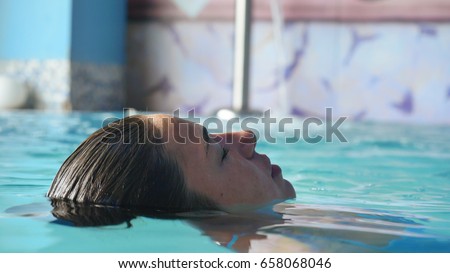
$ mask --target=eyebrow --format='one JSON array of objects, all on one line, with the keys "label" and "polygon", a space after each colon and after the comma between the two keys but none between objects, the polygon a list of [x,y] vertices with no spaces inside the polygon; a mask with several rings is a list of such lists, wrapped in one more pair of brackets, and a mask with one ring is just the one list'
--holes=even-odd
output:
[{"label": "eyebrow", "polygon": [[206,155],[208,155],[209,145],[210,140],[208,130],[207,131],[206,127],[202,126],[203,128],[203,138],[206,144],[206,149],[205,147],[206,153]]}]

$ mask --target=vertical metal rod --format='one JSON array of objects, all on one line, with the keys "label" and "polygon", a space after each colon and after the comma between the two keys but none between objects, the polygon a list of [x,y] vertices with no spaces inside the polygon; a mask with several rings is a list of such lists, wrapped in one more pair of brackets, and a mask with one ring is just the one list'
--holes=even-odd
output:
[{"label": "vertical metal rod", "polygon": [[235,29],[234,62],[234,72],[233,95],[233,110],[238,113],[244,113],[249,112],[249,74],[250,54],[251,20],[251,13],[252,9],[251,4],[252,0],[235,0]]}]

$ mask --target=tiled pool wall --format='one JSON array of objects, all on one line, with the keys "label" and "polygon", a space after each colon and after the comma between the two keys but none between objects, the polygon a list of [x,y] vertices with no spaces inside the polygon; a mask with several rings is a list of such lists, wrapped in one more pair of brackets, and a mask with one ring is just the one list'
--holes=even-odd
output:
[{"label": "tiled pool wall", "polygon": [[24,83],[30,91],[30,95],[32,102],[27,103],[30,106],[38,109],[59,110],[112,110],[121,109],[124,100],[123,65],[104,65],[92,63],[78,63],[63,59],[45,60],[29,59],[31,60],[24,60],[0,61],[0,75],[13,79],[18,82]]}]

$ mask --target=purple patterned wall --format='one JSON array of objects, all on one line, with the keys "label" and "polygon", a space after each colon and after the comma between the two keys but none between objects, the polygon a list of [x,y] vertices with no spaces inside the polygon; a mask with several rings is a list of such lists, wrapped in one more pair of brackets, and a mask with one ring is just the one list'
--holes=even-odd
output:
[{"label": "purple patterned wall", "polygon": [[[253,24],[251,77],[251,108],[263,110],[269,109],[285,114],[323,116],[326,107],[333,107],[335,113],[356,120],[373,120],[424,123],[450,123],[450,23],[370,23],[288,22],[281,33],[281,38],[275,39],[273,24],[267,21],[258,21]],[[186,109],[194,108],[203,115],[211,114],[217,109],[231,106],[233,43],[233,22],[151,21],[151,22],[130,22],[128,32],[128,89],[130,106],[155,111],[172,111],[177,108]]]}]

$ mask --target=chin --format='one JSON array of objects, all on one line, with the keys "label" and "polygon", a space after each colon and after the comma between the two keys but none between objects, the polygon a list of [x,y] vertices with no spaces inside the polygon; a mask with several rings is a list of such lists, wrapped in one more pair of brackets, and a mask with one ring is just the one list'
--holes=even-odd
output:
[{"label": "chin", "polygon": [[296,194],[295,189],[291,183],[288,180],[284,179],[283,180],[283,193],[284,193],[286,198],[289,199],[291,199],[296,198]]}]

